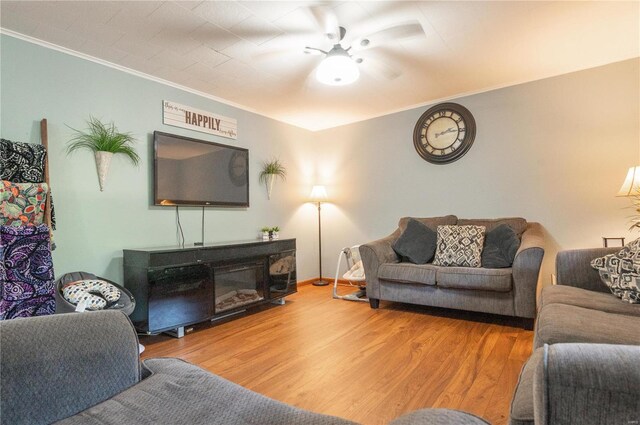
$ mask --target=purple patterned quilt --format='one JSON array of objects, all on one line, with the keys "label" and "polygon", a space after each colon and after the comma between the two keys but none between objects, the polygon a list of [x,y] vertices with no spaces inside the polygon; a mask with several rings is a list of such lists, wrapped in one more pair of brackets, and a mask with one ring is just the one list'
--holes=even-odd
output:
[{"label": "purple patterned quilt", "polygon": [[54,275],[49,236],[49,228],[45,225],[21,227],[0,226],[0,320],[6,319],[53,314],[55,310]]}]

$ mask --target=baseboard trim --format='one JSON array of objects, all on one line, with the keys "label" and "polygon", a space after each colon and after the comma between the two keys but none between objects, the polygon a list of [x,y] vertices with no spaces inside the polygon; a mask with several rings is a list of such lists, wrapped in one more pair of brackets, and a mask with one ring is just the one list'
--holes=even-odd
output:
[{"label": "baseboard trim", "polygon": [[[315,278],[308,279],[306,280],[296,282],[298,286],[304,286],[309,285],[320,280],[320,279],[321,278],[317,277]],[[328,282],[329,284],[333,284],[335,279],[331,278],[322,278],[322,281]],[[349,281],[345,279],[338,279],[338,284],[342,284],[349,285]]]}]

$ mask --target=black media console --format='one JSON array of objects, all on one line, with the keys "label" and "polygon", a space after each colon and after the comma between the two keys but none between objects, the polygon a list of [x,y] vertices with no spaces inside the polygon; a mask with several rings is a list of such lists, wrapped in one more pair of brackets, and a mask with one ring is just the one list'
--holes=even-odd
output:
[{"label": "black media console", "polygon": [[233,242],[182,248],[157,248],[124,250],[124,284],[132,293],[136,301],[136,307],[130,317],[138,330],[150,334],[174,330],[178,336],[183,336],[185,326],[242,312],[251,307],[270,302],[284,303],[284,297],[297,291],[296,276],[296,239],[284,239],[282,240]]}]

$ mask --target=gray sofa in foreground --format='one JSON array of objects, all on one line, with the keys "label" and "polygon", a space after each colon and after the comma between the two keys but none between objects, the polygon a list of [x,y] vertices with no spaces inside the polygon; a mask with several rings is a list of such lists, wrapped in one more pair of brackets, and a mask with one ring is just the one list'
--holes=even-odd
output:
[{"label": "gray sofa in foreground", "polygon": [[[160,425],[167,424],[212,425],[355,425],[351,421],[298,409],[248,390],[179,359],[167,358],[149,359],[140,364],[136,333],[129,319],[119,311],[79,313],[0,321],[0,423],[8,425],[30,424]],[[628,424],[631,409],[637,405],[640,388],[640,347],[634,346],[579,344],[558,344],[541,348],[535,354],[538,361],[528,363],[533,379],[529,399],[538,425],[565,425]],[[422,409],[393,420],[390,425],[487,425],[485,421],[473,415],[449,409]]]},{"label": "gray sofa in foreground", "polygon": [[[136,331],[127,316],[117,311],[86,312],[0,321],[0,423],[4,425],[34,425],[55,423],[61,425],[95,424],[100,425],[151,425],[174,424],[205,425],[355,425],[352,421],[307,411],[273,400],[214,375],[196,366],[176,358],[155,358],[140,363]],[[486,422],[470,414],[446,409],[425,409],[394,421],[394,425],[427,424],[451,424],[478,425]]]},{"label": "gray sofa in foreground", "polygon": [[[497,269],[461,267],[442,267],[431,264],[420,265],[401,261],[392,247],[407,226],[410,217],[401,218],[395,232],[385,238],[362,245],[360,251],[365,271],[367,286],[367,292],[372,308],[377,308],[380,300],[392,301],[489,313],[532,319],[536,317],[536,291],[541,263],[544,255],[542,229],[538,223],[528,223],[524,218],[480,219],[459,219],[453,215],[449,216],[417,219],[435,231],[439,225],[485,225],[487,232],[503,223],[509,225],[521,239],[521,244],[511,268]],[[526,326],[531,326],[533,321],[529,320]]]},{"label": "gray sofa in foreground", "polygon": [[[575,424],[631,424],[640,422],[640,305],[627,303],[613,295],[590,264],[593,259],[617,251],[621,248],[597,248],[591,249],[560,251],[556,259],[556,285],[546,287],[541,291],[534,337],[534,352],[523,368],[512,400],[510,416],[511,425],[528,425],[540,422],[534,408],[539,390],[536,386],[536,374],[543,360],[544,347],[571,346],[574,352],[566,361],[574,364],[558,365],[557,371],[560,388],[566,387],[562,409],[554,414],[573,418]],[[559,389],[555,393],[549,392],[548,398],[557,397]]]}]

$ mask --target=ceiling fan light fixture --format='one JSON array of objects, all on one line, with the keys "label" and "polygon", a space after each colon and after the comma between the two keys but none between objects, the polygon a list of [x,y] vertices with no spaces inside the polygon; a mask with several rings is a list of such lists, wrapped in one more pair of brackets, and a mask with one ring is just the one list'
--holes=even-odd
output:
[{"label": "ceiling fan light fixture", "polygon": [[316,77],[318,81],[327,85],[340,86],[350,84],[358,80],[360,73],[358,68],[354,60],[346,54],[335,54],[328,56],[321,62],[316,71]]}]

